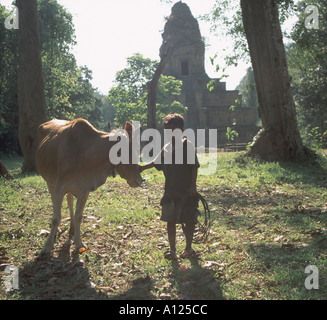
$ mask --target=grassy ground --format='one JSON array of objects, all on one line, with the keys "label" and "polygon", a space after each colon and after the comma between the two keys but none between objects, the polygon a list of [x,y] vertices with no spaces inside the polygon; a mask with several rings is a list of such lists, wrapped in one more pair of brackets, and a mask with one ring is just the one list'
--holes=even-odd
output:
[{"label": "grassy ground", "polygon": [[[327,299],[327,192],[327,160],[319,159],[320,165],[309,161],[296,163],[265,163],[240,157],[240,153],[223,153],[218,155],[218,165],[216,174],[198,177],[198,190],[209,202],[212,226],[208,240],[204,243],[195,244],[194,248],[201,254],[198,260],[180,259],[176,262],[166,261],[163,255],[168,246],[165,225],[159,218],[161,208],[159,202],[162,195],[164,179],[162,174],[154,169],[142,173],[146,181],[142,188],[130,189],[122,178],[108,178],[107,183],[91,194],[87,203],[82,224],[82,239],[90,251],[79,256],[68,243],[69,215],[66,205],[51,260],[35,260],[45,242],[50,226],[52,206],[45,182],[39,175],[22,175],[19,170],[22,159],[18,157],[0,157],[15,179],[9,181],[0,179],[0,299],[302,299]],[[5,287],[5,267],[10,264],[16,266],[19,273],[19,289],[6,292]],[[319,271],[319,289],[305,289],[305,279],[309,276],[304,270],[309,265],[315,265]],[[185,243],[182,231],[178,229],[177,242],[178,253],[182,252]]]}]

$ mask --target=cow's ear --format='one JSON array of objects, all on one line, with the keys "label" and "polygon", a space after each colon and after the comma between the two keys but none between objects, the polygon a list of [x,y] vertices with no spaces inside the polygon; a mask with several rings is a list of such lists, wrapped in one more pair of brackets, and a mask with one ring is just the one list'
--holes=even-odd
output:
[{"label": "cow's ear", "polygon": [[125,125],[125,131],[130,135],[132,135],[133,127],[132,123],[128,122],[126,122]]}]

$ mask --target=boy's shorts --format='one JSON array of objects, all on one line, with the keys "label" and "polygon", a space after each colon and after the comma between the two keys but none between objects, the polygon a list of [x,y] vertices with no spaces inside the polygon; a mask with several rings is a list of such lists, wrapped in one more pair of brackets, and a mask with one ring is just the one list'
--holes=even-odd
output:
[{"label": "boy's shorts", "polygon": [[191,207],[185,207],[182,202],[170,201],[162,204],[162,207],[161,220],[167,222],[172,222],[177,224],[188,223],[192,223],[196,224],[197,222],[197,218],[199,214],[198,208],[193,206]]}]

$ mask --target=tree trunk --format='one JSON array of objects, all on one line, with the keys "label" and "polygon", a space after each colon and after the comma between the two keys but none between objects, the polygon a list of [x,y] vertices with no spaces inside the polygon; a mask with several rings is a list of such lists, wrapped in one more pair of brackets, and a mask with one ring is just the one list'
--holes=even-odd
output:
[{"label": "tree trunk", "polygon": [[162,55],[159,65],[157,67],[153,77],[152,80],[147,83],[147,89],[148,93],[147,102],[147,127],[150,128],[156,128],[156,103],[157,101],[156,96],[156,92],[159,79],[162,72],[167,62],[173,51],[174,50],[172,46],[170,46],[166,52]]},{"label": "tree trunk", "polygon": [[38,144],[37,133],[38,126],[42,123],[46,121],[46,107],[44,91],[44,86],[42,74],[40,43],[37,15],[37,0],[16,0],[16,4],[18,8],[19,16],[18,45],[18,95],[19,117],[19,125],[18,134],[20,146],[24,157],[24,161],[22,169],[23,172],[30,172],[35,170],[35,155]]},{"label": "tree trunk", "polygon": [[278,14],[278,9],[275,0],[241,0],[243,22],[249,48],[255,79],[258,96],[259,110],[259,115],[262,121],[263,128],[254,140],[249,153],[251,155],[257,155],[263,159],[268,161],[289,160],[296,159],[304,156],[306,152],[301,139],[297,125],[295,106],[292,94],[288,72],[287,63]]},{"label": "tree trunk", "polygon": [[9,180],[10,179],[12,179],[12,177],[9,173],[8,171],[2,163],[0,160],[0,177],[2,176]]}]

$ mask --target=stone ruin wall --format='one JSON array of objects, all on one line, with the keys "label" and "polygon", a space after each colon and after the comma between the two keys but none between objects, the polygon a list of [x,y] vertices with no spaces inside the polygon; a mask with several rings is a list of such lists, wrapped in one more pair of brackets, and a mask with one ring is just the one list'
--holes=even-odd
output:
[{"label": "stone ruin wall", "polygon": [[[217,80],[212,91],[208,91],[207,84],[211,79],[206,73],[204,64],[205,58],[205,49],[197,20],[193,16],[188,6],[180,1],[172,7],[172,11],[165,25],[164,31],[162,35],[163,41],[160,51],[160,56],[171,45],[175,48],[164,69],[163,74],[172,76],[182,81],[182,93],[178,100],[189,108],[185,119],[187,128],[198,129],[202,128],[206,129],[215,128],[218,132],[218,145],[223,146],[230,143],[227,139],[226,134],[227,126],[238,132],[238,135],[232,143],[249,143],[260,129],[257,125],[257,110],[253,108],[247,108],[243,107],[241,102],[242,98],[237,90],[226,90],[226,83]],[[233,111],[230,107],[236,105],[236,100],[240,101],[238,105]]]}]

